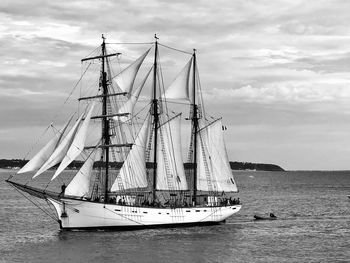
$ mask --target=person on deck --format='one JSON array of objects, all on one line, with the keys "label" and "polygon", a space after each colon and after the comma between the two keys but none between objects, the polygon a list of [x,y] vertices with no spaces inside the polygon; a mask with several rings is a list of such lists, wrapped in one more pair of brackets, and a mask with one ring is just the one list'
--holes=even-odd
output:
[{"label": "person on deck", "polygon": [[229,199],[229,204],[232,205],[233,205],[233,201],[231,196]]},{"label": "person on deck", "polygon": [[60,192],[59,197],[63,197],[65,193],[66,186],[63,182],[63,185],[61,187],[61,194]]}]

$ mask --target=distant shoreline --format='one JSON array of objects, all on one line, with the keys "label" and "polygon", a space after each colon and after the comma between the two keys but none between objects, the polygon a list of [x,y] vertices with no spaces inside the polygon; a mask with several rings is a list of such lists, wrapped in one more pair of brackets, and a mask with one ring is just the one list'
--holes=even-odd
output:
[{"label": "distant shoreline", "polygon": [[[230,162],[230,166],[232,170],[263,171],[286,171],[281,167],[274,164],[255,163],[245,162],[240,162],[234,161],[236,162]],[[29,160],[17,159],[0,159],[0,169],[18,169],[24,166]],[[81,161],[73,161],[67,168],[74,169],[78,169],[82,166],[83,162]],[[120,168],[123,163],[117,162],[112,162],[110,167],[116,168]],[[103,167],[103,163],[98,161],[94,163],[94,168]],[[184,163],[185,169],[190,169],[194,165],[191,163]],[[153,164],[151,163],[147,163],[147,168],[152,168]]]},{"label": "distant shoreline", "polygon": [[230,162],[231,169],[234,170],[240,170],[267,171],[285,171],[283,168],[278,165],[274,164],[255,163],[245,162],[240,162],[234,161],[236,162]]}]

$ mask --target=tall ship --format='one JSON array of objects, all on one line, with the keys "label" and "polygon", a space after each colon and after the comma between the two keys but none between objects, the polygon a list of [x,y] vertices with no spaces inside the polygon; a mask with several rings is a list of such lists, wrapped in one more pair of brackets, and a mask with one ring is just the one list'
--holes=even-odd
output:
[{"label": "tall ship", "polygon": [[[52,122],[47,129],[55,133],[34,156],[15,174],[11,175],[7,182],[58,222],[61,229],[132,229],[136,228],[214,224],[223,222],[242,208],[236,195],[238,191],[230,166],[224,140],[224,132],[226,127],[222,125],[221,118],[210,117],[205,111],[197,64],[196,49],[191,52],[184,51],[162,44],[157,37],[150,43],[128,43],[138,47],[131,57],[115,49],[117,43],[108,43],[102,35],[102,44],[90,55],[82,60],[82,75],[78,82],[80,87],[80,93],[76,113],[70,116],[62,127],[56,127]],[[160,57],[161,52],[175,53],[176,63],[172,59]],[[175,64],[182,64],[182,68],[175,73]],[[94,67],[95,73],[87,74]],[[187,144],[183,141],[187,135]],[[178,63],[180,57],[184,60]]]}]

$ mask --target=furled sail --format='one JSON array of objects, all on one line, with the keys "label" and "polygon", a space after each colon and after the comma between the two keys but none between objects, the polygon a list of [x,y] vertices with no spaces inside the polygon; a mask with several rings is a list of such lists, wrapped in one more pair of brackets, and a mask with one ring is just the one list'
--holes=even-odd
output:
[{"label": "furled sail", "polygon": [[90,109],[85,118],[81,126],[77,132],[66,154],[51,180],[52,180],[58,176],[71,162],[75,160],[75,158],[79,156],[80,154],[84,149],[87,132],[90,120],[95,104],[95,102],[93,102]]},{"label": "furled sail", "polygon": [[49,158],[54,151],[61,140],[73,116],[68,120],[68,121],[62,130],[57,133],[54,138],[51,139],[34,157],[23,167],[17,172],[18,174],[28,172],[34,171],[40,168]]},{"label": "furled sail", "polygon": [[221,120],[216,121],[199,131],[199,141],[197,150],[198,154],[197,185],[197,190],[208,191],[214,191],[237,192],[237,187],[232,174],[224,141]]},{"label": "furled sail", "polygon": [[100,149],[94,149],[83,165],[75,176],[65,189],[65,194],[67,195],[83,197],[88,195],[89,193],[90,185],[90,181],[93,169],[93,165],[96,159],[97,152],[98,153],[100,153]]},{"label": "furled sail", "polygon": [[[138,88],[134,91],[130,97],[120,108],[118,112],[121,113],[128,113],[132,114],[133,112],[133,110],[141,92],[141,91],[145,84],[147,79],[148,79],[149,75],[152,70],[152,68],[151,68],[146,75]],[[130,119],[130,115],[126,117],[126,116],[115,117],[114,119],[117,120],[124,122]]]},{"label": "furled sail", "polygon": [[[126,189],[147,187],[146,163],[146,159],[145,152],[147,140],[150,128],[150,121],[147,117],[141,128],[129,153],[120,170],[119,174],[116,179],[111,188],[111,191],[116,191]],[[123,189],[120,189],[119,184],[122,183]]]},{"label": "furled sail", "polygon": [[161,126],[158,130],[160,141],[160,143],[157,148],[158,153],[157,154],[157,181],[156,186],[158,190],[188,190],[188,187],[186,179],[182,157],[181,146],[180,128],[181,114],[179,114]]},{"label": "furled sail", "polygon": [[68,133],[60,142],[58,146],[57,146],[55,150],[49,158],[42,166],[33,177],[34,178],[58,163],[63,159],[70,146],[75,134],[76,134],[79,125],[83,117],[83,114],[82,114]]},{"label": "furled sail", "polygon": [[137,74],[140,67],[148,53],[149,53],[150,49],[148,49],[145,53],[134,62],[122,71],[113,79],[121,89],[125,92],[132,93],[133,85]]},{"label": "furled sail", "polygon": [[192,57],[190,60],[178,75],[162,96],[162,98],[164,98],[167,100],[175,100],[186,101],[190,101],[189,90],[189,79],[191,66],[192,62]]}]

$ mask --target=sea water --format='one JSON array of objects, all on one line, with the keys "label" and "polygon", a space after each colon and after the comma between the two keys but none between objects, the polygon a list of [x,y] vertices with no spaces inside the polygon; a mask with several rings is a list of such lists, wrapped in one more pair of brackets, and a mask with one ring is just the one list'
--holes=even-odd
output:
[{"label": "sea water", "polygon": [[[240,191],[237,195],[243,204],[242,210],[230,218],[223,224],[212,226],[140,230],[120,232],[114,231],[90,231],[70,232],[60,231],[57,223],[31,203],[4,181],[10,174],[12,170],[0,170],[0,262],[203,262],[350,262],[350,199],[346,196],[350,194],[350,171],[324,172],[313,171],[309,172],[300,171],[286,172],[234,172]],[[254,221],[254,214],[267,215],[272,211],[279,219],[272,221]]]}]

